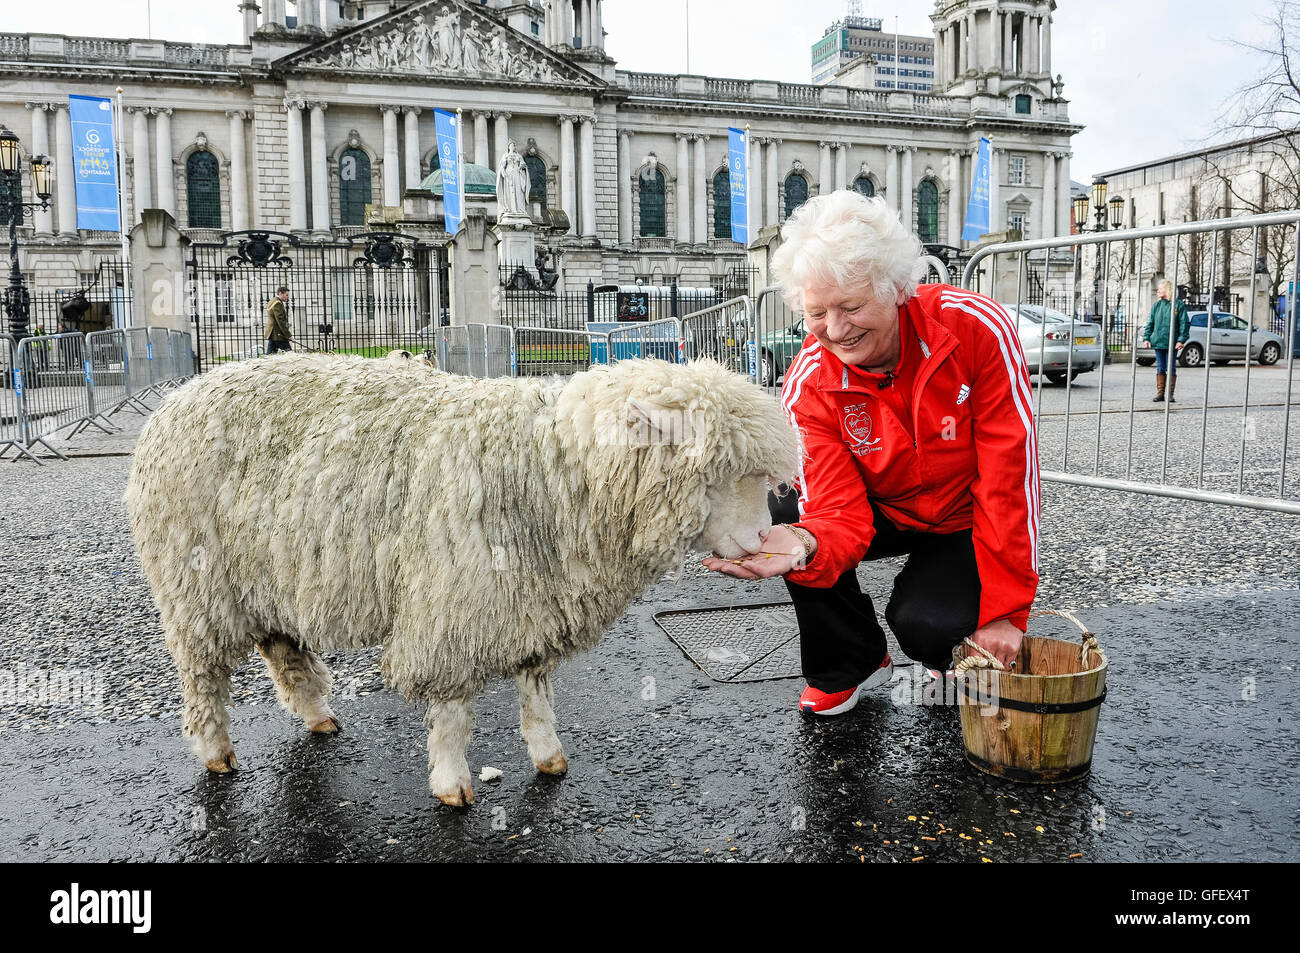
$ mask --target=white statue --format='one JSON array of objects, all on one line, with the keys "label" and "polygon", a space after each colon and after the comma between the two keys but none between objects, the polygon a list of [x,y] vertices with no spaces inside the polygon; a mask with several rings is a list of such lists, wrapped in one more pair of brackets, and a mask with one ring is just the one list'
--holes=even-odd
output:
[{"label": "white statue", "polygon": [[499,209],[498,221],[504,223],[519,221],[531,223],[531,218],[528,212],[528,198],[530,187],[529,173],[523,158],[517,151],[515,142],[510,140],[506,154],[497,173],[496,191]]}]

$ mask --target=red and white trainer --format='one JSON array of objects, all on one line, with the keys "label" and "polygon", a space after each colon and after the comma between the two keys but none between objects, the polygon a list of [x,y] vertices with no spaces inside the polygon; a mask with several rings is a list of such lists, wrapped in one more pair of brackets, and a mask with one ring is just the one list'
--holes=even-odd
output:
[{"label": "red and white trainer", "polygon": [[844,713],[855,707],[864,689],[870,689],[889,682],[893,672],[892,660],[887,653],[880,666],[856,687],[835,693],[825,693],[809,685],[804,690],[799,699],[799,708],[803,713],[830,716]]}]

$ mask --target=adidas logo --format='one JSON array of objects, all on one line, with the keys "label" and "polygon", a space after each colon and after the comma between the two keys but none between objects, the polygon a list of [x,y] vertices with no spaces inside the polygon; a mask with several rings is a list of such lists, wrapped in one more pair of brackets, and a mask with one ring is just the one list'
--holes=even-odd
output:
[{"label": "adidas logo", "polygon": [[960,389],[958,397],[956,402],[958,406],[963,405],[970,395],[970,387],[964,383]]}]

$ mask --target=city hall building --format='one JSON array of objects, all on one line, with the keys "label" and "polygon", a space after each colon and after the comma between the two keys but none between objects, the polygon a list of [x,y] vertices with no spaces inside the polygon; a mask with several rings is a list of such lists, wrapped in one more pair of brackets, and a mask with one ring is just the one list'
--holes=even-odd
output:
[{"label": "city hall building", "polygon": [[[751,128],[751,184],[759,226],[777,226],[809,197],[843,187],[882,197],[926,243],[959,247],[979,137],[992,137],[991,230],[1016,229],[1030,238],[1069,232],[1071,122],[1060,78],[1051,75],[1052,0],[939,0],[933,8],[932,91],[623,71],[606,53],[601,0],[248,0],[231,2],[230,16],[242,18],[244,43],[233,45],[0,32],[0,123],[19,134],[25,151],[55,158],[53,208],[32,213],[21,225],[22,267],[36,289],[72,290],[93,280],[101,262],[120,258],[119,234],[77,230],[68,94],[122,98],[122,180],[128,227],[147,209],[165,209],[194,246],[238,247],[225,233],[258,230],[292,237],[295,247],[342,244],[359,233],[405,228],[414,208],[436,208],[440,189],[433,109],[460,110],[470,193],[492,193],[493,174],[512,141],[527,165],[538,245],[558,263],[564,289],[596,284],[715,285],[749,266],[745,247],[731,241],[727,127]],[[433,213],[421,221],[426,246],[448,241]],[[346,302],[361,298],[325,274],[328,295]],[[32,199],[26,172],[20,187]]]}]

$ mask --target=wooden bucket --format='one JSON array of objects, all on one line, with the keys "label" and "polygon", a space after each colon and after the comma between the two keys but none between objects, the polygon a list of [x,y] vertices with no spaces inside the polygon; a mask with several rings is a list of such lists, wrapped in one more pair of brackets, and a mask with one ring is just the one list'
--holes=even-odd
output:
[{"label": "wooden bucket", "polygon": [[1082,645],[1057,639],[1025,635],[1013,668],[1009,672],[968,639],[953,650],[961,724],[967,760],[981,772],[1025,783],[1058,784],[1079,780],[1089,772],[1101,705],[1105,698],[1108,663],[1095,638],[1071,613],[1057,610],[1044,610],[1029,616],[1058,615],[1071,621],[1082,631]]}]

